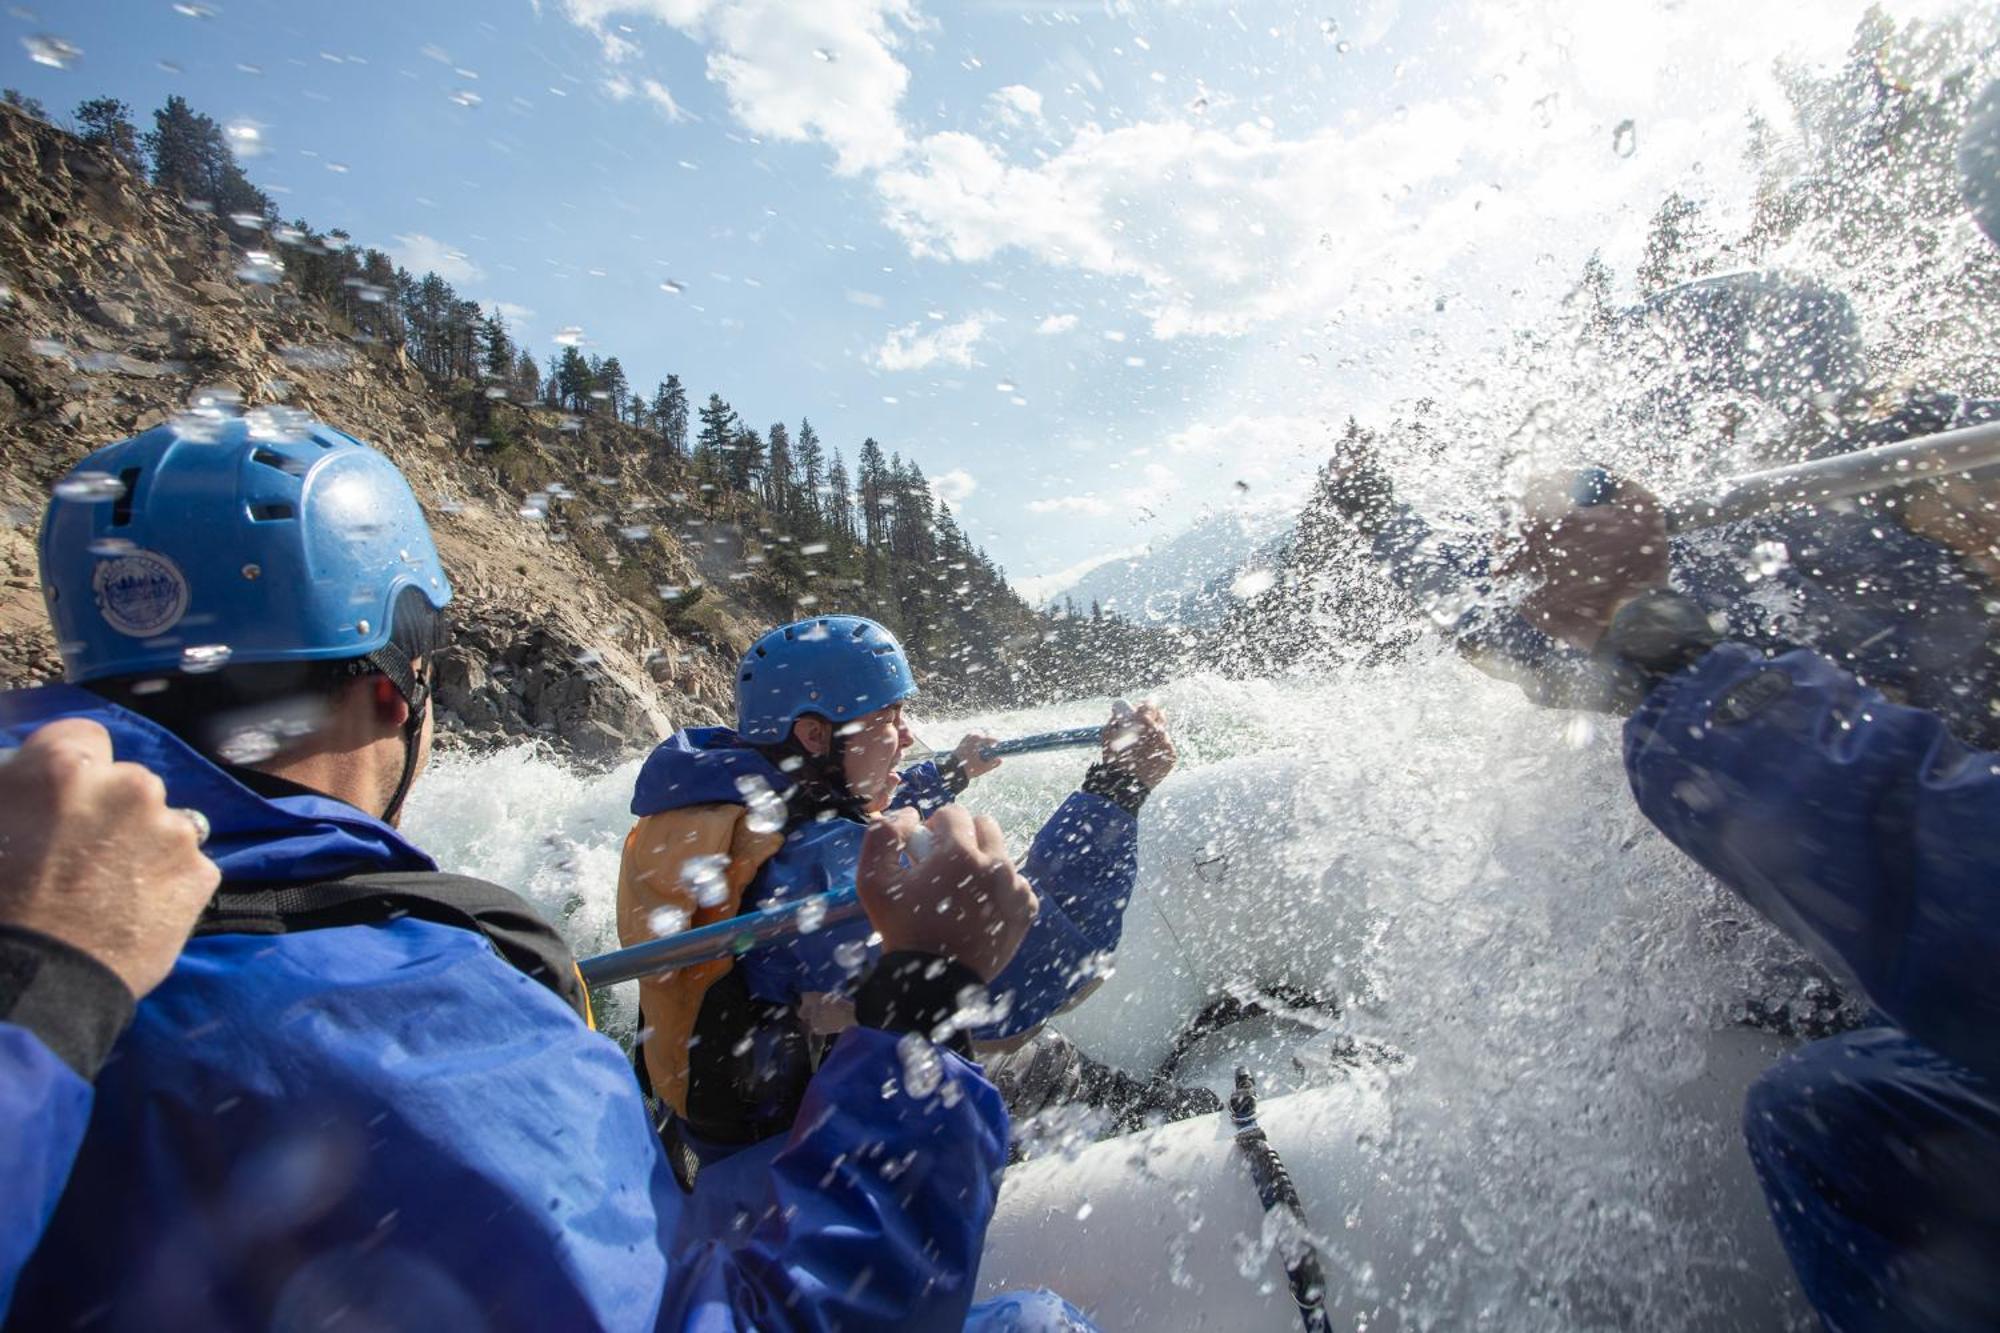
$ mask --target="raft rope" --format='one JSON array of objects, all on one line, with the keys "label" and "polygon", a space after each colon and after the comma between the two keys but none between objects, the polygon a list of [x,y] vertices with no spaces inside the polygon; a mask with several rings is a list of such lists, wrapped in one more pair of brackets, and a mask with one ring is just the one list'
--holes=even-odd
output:
[{"label": "raft rope", "polygon": [[1310,1234],[1301,1200],[1278,1154],[1258,1122],[1254,1081],[1247,1068],[1239,1066],[1235,1074],[1235,1088],[1228,1106],[1236,1131],[1235,1142],[1247,1158],[1261,1203],[1267,1214],[1282,1207],[1291,1217],[1295,1240],[1280,1245],[1289,1253],[1284,1266],[1305,1333],[1331,1333],[1331,1325],[1324,1306],[1326,1284],[1317,1252],[1306,1237]]}]

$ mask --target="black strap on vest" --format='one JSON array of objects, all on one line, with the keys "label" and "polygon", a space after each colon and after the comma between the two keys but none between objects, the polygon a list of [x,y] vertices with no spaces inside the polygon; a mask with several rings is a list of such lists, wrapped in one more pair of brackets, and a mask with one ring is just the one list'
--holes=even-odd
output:
[{"label": "black strap on vest", "polygon": [[411,917],[475,932],[485,937],[506,962],[549,988],[589,1023],[591,1018],[588,996],[569,946],[532,905],[508,889],[476,878],[440,872],[359,874],[328,882],[300,884],[226,884],[216,893],[193,932],[196,937],[230,934],[272,935],[346,926],[376,924]]}]

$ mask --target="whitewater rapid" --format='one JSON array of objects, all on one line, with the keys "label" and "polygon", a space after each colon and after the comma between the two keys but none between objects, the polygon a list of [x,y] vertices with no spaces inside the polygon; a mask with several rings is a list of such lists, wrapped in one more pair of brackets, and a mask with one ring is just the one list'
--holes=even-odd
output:
[{"label": "whitewater rapid", "polygon": [[[1614,722],[1540,710],[1451,657],[1421,655],[1401,663],[1274,680],[1183,679],[1155,692],[1173,727],[1182,763],[1142,814],[1141,875],[1113,976],[1060,1026],[1095,1056],[1143,1073],[1156,1067],[1189,1017],[1228,987],[1286,982],[1338,1003],[1323,1032],[1246,1028],[1255,1040],[1213,1042],[1183,1069],[1222,1091],[1233,1063],[1250,1062],[1282,1121],[1316,1126],[1288,1156],[1327,1155],[1291,1166],[1346,1196],[1304,1200],[1329,1253],[1329,1278],[1372,1297],[1373,1327],[1643,1328],[1792,1327],[1806,1318],[1756,1204],[1734,1112],[1742,1084],[1778,1044],[1717,1046],[1747,999],[1782,1008],[1802,984],[1791,949],[1685,861],[1636,815],[1624,785]],[[526,748],[483,756],[443,755],[413,797],[408,829],[445,867],[515,886],[548,910],[583,956],[615,947],[614,885],[636,763],[583,777]],[[973,786],[965,802],[1000,819],[1017,850],[1081,775],[1086,755],[1021,756]],[[919,732],[942,749],[973,726],[1005,736],[1101,721],[1102,703],[919,721]],[[1159,1222],[1187,1241],[1161,1244],[1153,1273],[1141,1253],[1117,1256],[1148,1289],[1177,1279],[1192,1249],[1257,1245],[1194,1211]],[[1399,1236],[1390,1282],[1380,1254],[1349,1243],[1363,1223]],[[1367,1090],[1367,1126],[1335,1136],[1344,1100]],[[602,1017],[613,1033],[631,1029],[629,986]],[[1726,1274],[1738,1296],[1710,1297],[1705,1275]],[[1363,1067],[1328,1052],[1352,1043]],[[1748,1310],[1741,1289],[1767,1295]]]}]

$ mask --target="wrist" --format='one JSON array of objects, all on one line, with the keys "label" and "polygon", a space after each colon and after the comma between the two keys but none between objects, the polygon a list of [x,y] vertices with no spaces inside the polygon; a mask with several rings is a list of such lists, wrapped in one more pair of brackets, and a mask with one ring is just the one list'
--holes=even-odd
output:
[{"label": "wrist", "polygon": [[855,1021],[860,1025],[894,1033],[917,1033],[970,1058],[969,1036],[953,1027],[953,1017],[965,1008],[968,990],[976,1006],[983,1006],[987,994],[985,984],[975,970],[962,961],[923,951],[900,949],[885,952],[854,993]]},{"label": "wrist", "polygon": [[1152,789],[1129,769],[1102,761],[1092,765],[1080,786],[1080,790],[1109,800],[1136,817]]},{"label": "wrist", "polygon": [[95,956],[55,936],[21,925],[0,922],[0,1020],[26,1029],[86,1080],[94,1079],[132,1015],[137,1004],[132,990],[120,976]]}]

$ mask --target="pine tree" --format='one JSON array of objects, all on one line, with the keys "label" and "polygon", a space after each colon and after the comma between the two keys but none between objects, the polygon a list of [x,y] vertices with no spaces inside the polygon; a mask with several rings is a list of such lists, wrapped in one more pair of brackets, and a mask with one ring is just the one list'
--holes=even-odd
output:
[{"label": "pine tree", "polygon": [[519,401],[531,402],[541,394],[541,371],[533,355],[525,348],[521,348],[513,368],[510,386],[512,397]]},{"label": "pine tree", "polygon": [[627,379],[618,358],[614,355],[606,359],[597,367],[596,392],[604,395],[604,401],[609,403],[614,420],[623,420],[625,403],[629,390]]},{"label": "pine tree", "polygon": [[861,514],[861,533],[863,545],[872,548],[886,541],[885,491],[888,481],[886,463],[880,445],[871,437],[864,440],[858,457],[856,483]]},{"label": "pine tree", "polygon": [[574,345],[566,345],[551,375],[555,390],[556,405],[577,411],[587,411],[592,384],[592,375],[587,361]]},{"label": "pine tree", "polygon": [[825,458],[823,448],[808,419],[802,419],[794,449],[796,464],[796,490],[802,512],[814,518],[825,512],[826,506],[821,491],[825,481]]},{"label": "pine tree", "polygon": [[755,430],[740,424],[732,441],[727,474],[732,488],[747,495],[757,495],[765,472],[765,452],[763,440]]},{"label": "pine tree", "polygon": [[128,166],[136,170],[144,166],[138,132],[131,118],[130,108],[121,100],[109,97],[96,97],[80,103],[75,110],[75,117],[81,136],[85,142],[105,147]]},{"label": "pine tree", "polygon": [[653,403],[653,412],[661,437],[664,454],[671,459],[687,455],[689,416],[687,396],[678,375],[671,374],[657,388]]},{"label": "pine tree", "polygon": [[783,422],[774,422],[767,432],[768,448],[767,477],[764,500],[774,513],[781,518],[788,516],[794,508],[793,497],[793,470],[791,446],[788,430]]},{"label": "pine tree", "polygon": [[498,384],[505,385],[513,374],[515,367],[515,349],[504,322],[497,310],[480,321],[479,330],[481,371],[486,378]]},{"label": "pine tree", "polygon": [[694,459],[710,471],[720,472],[725,466],[735,442],[738,418],[730,405],[717,394],[711,393],[708,402],[698,413],[701,425],[696,440]]},{"label": "pine tree", "polygon": [[855,533],[852,495],[848,471],[839,450],[834,450],[829,471],[829,499],[827,511],[828,526],[835,532],[852,541]]},{"label": "pine tree", "polygon": [[144,147],[152,162],[154,183],[192,202],[204,203],[218,215],[254,214],[263,217],[275,214],[270,200],[248,181],[237,164],[219,125],[209,116],[194,112],[184,99],[174,94],[154,113],[155,129],[144,136]]},{"label": "pine tree", "polygon": [[1715,266],[1716,241],[1702,221],[1700,203],[1674,191],[1662,203],[1650,225],[1644,256],[1636,274],[1641,294],[1652,295],[1711,272]]}]

